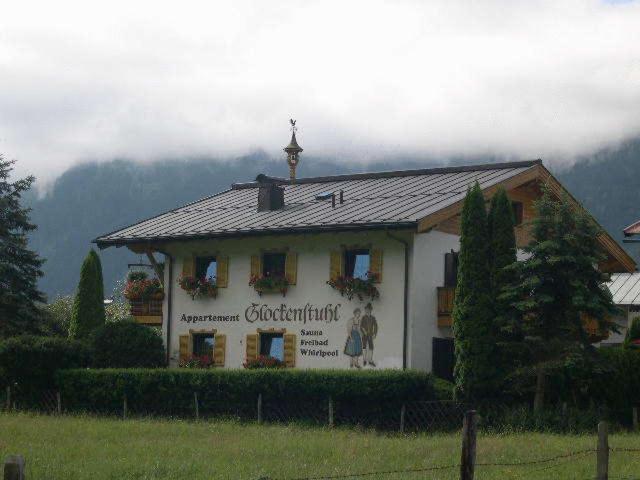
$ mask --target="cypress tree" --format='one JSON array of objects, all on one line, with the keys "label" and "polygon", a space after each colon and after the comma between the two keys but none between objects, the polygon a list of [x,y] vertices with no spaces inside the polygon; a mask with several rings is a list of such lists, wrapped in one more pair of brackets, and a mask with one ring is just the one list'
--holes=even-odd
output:
[{"label": "cypress tree", "polygon": [[600,332],[604,333],[617,328],[609,318],[616,311],[609,290],[602,285],[607,278],[598,270],[598,264],[604,257],[597,239],[600,232],[599,228],[583,209],[571,205],[566,195],[556,201],[545,186],[541,199],[536,202],[537,215],[532,223],[532,240],[525,250],[529,257],[513,265],[514,281],[503,290],[503,297],[518,311],[519,315],[510,317],[509,331],[519,333],[517,347],[525,357],[520,372],[535,378],[534,410],[543,408],[548,373],[569,358],[589,361],[595,352],[583,324],[584,314],[598,320]]},{"label": "cypress tree", "polygon": [[490,246],[489,253],[489,262],[491,281],[495,299],[497,300],[504,286],[509,284],[514,274],[507,268],[517,261],[516,250],[516,243],[514,227],[514,216],[511,203],[504,188],[500,188],[492,198],[490,208],[488,219],[489,239]]},{"label": "cypress tree", "polygon": [[89,335],[98,327],[105,323],[104,290],[101,265],[99,257],[96,252],[92,249],[88,254],[82,264],[77,292],[74,301],[69,331],[70,337],[78,339],[86,338]]},{"label": "cypress tree", "polygon": [[494,330],[496,337],[496,364],[500,371],[501,392],[505,392],[505,387],[511,374],[514,370],[514,361],[521,358],[521,350],[517,348],[519,337],[509,330],[509,318],[517,313],[506,299],[502,295],[503,290],[511,284],[514,278],[513,265],[517,260],[517,251],[514,227],[515,220],[511,203],[504,188],[500,188],[492,198],[488,218],[489,240],[489,263],[493,303],[495,313],[494,322]]},{"label": "cypress tree", "polygon": [[490,273],[488,257],[489,240],[487,218],[483,194],[477,182],[472,188],[468,189],[462,211],[458,276],[453,313],[453,327],[456,361],[454,370],[456,398],[469,401],[477,400],[495,395],[497,371],[494,359],[494,333],[492,323],[493,312],[492,307],[492,292],[490,284]]},{"label": "cypress tree", "polygon": [[4,337],[30,333],[40,333],[40,314],[37,304],[45,301],[44,295],[38,290],[37,281],[43,274],[41,268],[44,261],[34,252],[28,248],[28,234],[37,228],[29,220],[30,209],[21,207],[21,196],[30,189],[35,179],[31,176],[10,183],[9,179],[14,161],[6,161],[0,155],[0,337]]}]

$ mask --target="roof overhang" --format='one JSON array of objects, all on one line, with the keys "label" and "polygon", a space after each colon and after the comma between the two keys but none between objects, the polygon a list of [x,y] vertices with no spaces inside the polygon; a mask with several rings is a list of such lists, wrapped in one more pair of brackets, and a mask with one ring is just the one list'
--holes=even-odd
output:
[{"label": "roof overhang", "polygon": [[[556,198],[561,198],[565,193],[569,200],[575,207],[587,211],[542,164],[536,164],[529,169],[521,173],[483,190],[485,198],[491,198],[501,187],[508,191],[533,181],[547,185],[551,192]],[[625,272],[633,272],[636,268],[636,262],[599,224],[594,218],[601,231],[598,240],[603,248],[619,265]],[[442,222],[460,213],[462,209],[463,199],[423,218],[418,221],[418,232],[425,232]]]},{"label": "roof overhang", "polygon": [[407,230],[416,231],[417,222],[395,222],[393,223],[381,223],[346,225],[327,225],[311,227],[290,227],[274,228],[267,230],[255,230],[200,234],[173,236],[126,239],[103,240],[97,239],[91,240],[101,249],[125,246],[136,253],[144,253],[150,251],[160,251],[166,243],[218,239],[234,239],[261,236],[270,236],[299,235],[313,233],[352,232],[362,231]]}]

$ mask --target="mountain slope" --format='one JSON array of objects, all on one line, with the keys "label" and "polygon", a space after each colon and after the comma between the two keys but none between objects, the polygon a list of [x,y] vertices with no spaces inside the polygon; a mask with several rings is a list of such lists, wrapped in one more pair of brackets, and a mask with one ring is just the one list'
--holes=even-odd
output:
[{"label": "mountain slope", "polygon": [[[32,235],[31,244],[47,261],[44,267],[45,275],[40,284],[42,289],[51,298],[57,294],[66,294],[74,292],[81,263],[95,237],[184,204],[229,188],[231,183],[252,180],[259,173],[281,176],[287,176],[287,166],[283,159],[273,160],[263,153],[256,153],[230,162],[205,159],[172,160],[143,164],[123,160],[79,165],[63,173],[43,198],[31,198],[32,219],[39,229]],[[554,173],[616,239],[622,240],[621,228],[640,218],[640,190],[636,186],[640,173],[640,140],[614,150],[601,152],[588,159],[584,159],[572,168]],[[361,166],[305,156],[299,172],[305,176],[336,174],[366,170],[370,171],[435,166],[435,160],[398,159]],[[110,292],[116,280],[126,275],[127,263],[146,262],[146,258],[135,255],[124,248],[110,248],[100,252],[105,279],[105,291]],[[491,162],[497,159],[477,158],[472,160],[454,159],[449,164]],[[624,245],[637,258],[640,249],[635,245]]]}]

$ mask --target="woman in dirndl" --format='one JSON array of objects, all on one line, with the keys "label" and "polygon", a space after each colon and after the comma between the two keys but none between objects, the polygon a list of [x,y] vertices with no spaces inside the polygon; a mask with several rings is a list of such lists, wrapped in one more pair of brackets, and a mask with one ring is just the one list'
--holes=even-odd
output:
[{"label": "woman in dirndl", "polygon": [[347,327],[348,335],[344,350],[345,355],[350,356],[350,368],[362,368],[359,364],[359,358],[362,354],[362,338],[360,329],[361,317],[361,310],[357,307],[353,313],[353,317],[348,320]]}]

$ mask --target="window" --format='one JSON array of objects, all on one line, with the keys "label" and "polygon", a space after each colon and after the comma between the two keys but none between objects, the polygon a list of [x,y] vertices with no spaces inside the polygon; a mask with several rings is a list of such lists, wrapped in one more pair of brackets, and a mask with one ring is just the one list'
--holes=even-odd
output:
[{"label": "window", "polygon": [[207,256],[205,257],[196,257],[196,268],[195,274],[197,278],[217,278],[217,264],[216,257],[212,256]]},{"label": "window", "polygon": [[523,220],[523,203],[521,202],[512,202],[512,208],[514,216],[514,225],[518,226],[522,224]]},{"label": "window", "polygon": [[368,249],[353,249],[344,251],[344,275],[348,277],[364,279],[367,279],[367,274],[370,270],[370,253]]},{"label": "window", "polygon": [[280,277],[284,277],[285,275],[286,253],[264,253],[262,259],[262,272],[263,276]]},{"label": "window", "polygon": [[259,351],[260,355],[272,357],[284,362],[284,335],[281,333],[260,333],[260,349]]},{"label": "window", "polygon": [[215,337],[213,333],[194,333],[192,336],[193,339],[192,352],[194,356],[207,356],[213,359],[214,353],[215,341]]},{"label": "window", "polygon": [[457,285],[458,256],[458,252],[454,252],[453,250],[449,253],[445,253],[445,262],[444,287],[456,287]]}]

